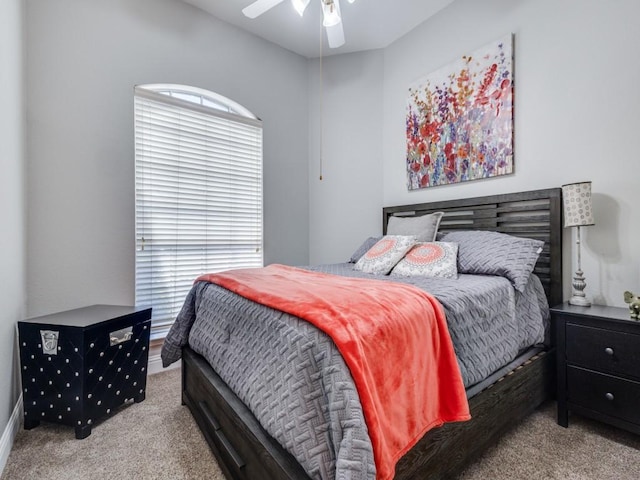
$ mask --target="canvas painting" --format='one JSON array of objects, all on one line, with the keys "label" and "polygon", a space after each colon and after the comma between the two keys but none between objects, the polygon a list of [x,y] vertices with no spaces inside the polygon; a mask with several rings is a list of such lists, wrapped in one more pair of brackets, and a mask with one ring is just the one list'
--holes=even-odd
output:
[{"label": "canvas painting", "polygon": [[513,173],[513,47],[512,34],[471,53],[419,80],[410,86],[406,122],[406,160],[408,189],[412,190],[504,175]]}]

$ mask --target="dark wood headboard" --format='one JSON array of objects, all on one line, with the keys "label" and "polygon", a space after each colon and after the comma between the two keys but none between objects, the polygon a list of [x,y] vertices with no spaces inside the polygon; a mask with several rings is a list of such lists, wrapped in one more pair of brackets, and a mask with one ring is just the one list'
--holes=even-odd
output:
[{"label": "dark wood headboard", "polygon": [[383,208],[383,233],[386,233],[389,216],[419,216],[439,211],[445,212],[438,231],[445,232],[456,230],[490,230],[517,236],[543,240],[545,244],[534,271],[542,281],[550,306],[560,304],[563,298],[562,277],[562,207],[561,188],[548,189],[437,202],[388,207]]}]

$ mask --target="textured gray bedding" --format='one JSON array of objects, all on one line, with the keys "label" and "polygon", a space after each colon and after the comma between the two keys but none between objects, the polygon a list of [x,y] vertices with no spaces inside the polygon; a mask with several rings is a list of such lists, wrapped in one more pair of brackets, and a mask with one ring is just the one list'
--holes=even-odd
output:
[{"label": "textured gray bedding", "polygon": [[[357,392],[348,369],[330,338],[305,321],[247,300],[213,284],[198,282],[191,290],[180,313],[163,346],[162,357],[165,366],[178,359],[183,346],[187,345],[207,359],[213,368],[254,414],[268,433],[293,454],[312,479],[374,479],[375,473],[372,450]],[[457,279],[417,277],[405,278],[384,276],[384,280],[411,283],[435,295],[443,306],[465,386],[471,386],[514,359],[522,349],[543,341],[548,314],[547,302],[539,280],[533,275],[523,294],[516,292],[507,279],[491,276],[459,275]],[[316,271],[358,277],[377,278],[373,275],[353,270],[353,264],[336,264],[309,268]]]},{"label": "textured gray bedding", "polygon": [[[412,284],[434,295],[444,307],[450,332],[458,360],[465,387],[469,387],[485,378],[494,371],[511,361],[525,348],[543,342],[548,318],[548,305],[541,283],[537,277],[531,276],[523,294],[514,290],[511,283],[503,277],[484,275],[460,275],[454,279],[416,276],[410,277],[384,276],[385,280]],[[352,277],[375,278],[381,277],[354,270],[351,263],[307,267],[316,271]]]}]

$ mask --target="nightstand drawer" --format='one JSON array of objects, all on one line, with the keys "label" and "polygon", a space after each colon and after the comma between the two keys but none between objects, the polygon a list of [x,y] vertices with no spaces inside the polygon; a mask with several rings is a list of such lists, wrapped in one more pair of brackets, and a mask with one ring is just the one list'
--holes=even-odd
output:
[{"label": "nightstand drawer", "polygon": [[640,382],[633,381],[576,367],[569,366],[567,370],[568,401],[603,414],[640,425]]},{"label": "nightstand drawer", "polygon": [[608,330],[567,323],[566,328],[566,359],[568,363],[591,369],[619,375],[634,377],[640,379],[640,339],[640,335],[636,335],[612,330]]}]

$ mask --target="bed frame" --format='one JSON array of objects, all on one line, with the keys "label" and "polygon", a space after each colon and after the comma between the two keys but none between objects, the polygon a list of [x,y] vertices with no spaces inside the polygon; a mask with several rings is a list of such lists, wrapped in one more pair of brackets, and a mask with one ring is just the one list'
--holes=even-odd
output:
[{"label": "bed frame", "polygon": [[[436,479],[453,477],[480,455],[501,436],[551,396],[553,382],[554,348],[541,352],[469,400],[472,419],[467,422],[446,424],[427,433],[397,464],[395,479]],[[309,479],[297,461],[264,431],[253,415],[201,356],[186,347],[183,351],[182,374],[183,401],[190,409],[227,478],[234,479],[279,480]],[[555,188],[528,192],[383,208],[383,223],[385,232],[389,216],[418,216],[437,211],[445,212],[439,231],[476,229],[489,230],[543,240],[546,244],[534,271],[541,278],[551,307],[562,301],[562,250],[561,189]]]}]

